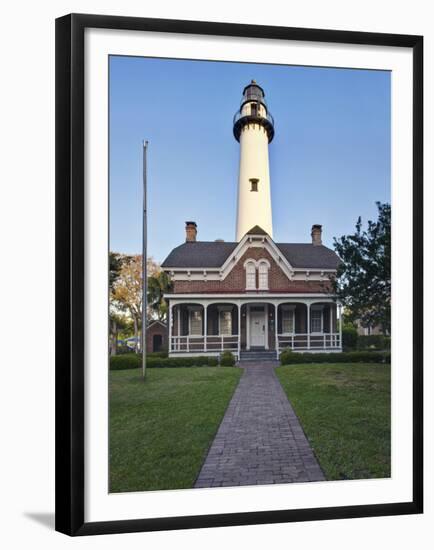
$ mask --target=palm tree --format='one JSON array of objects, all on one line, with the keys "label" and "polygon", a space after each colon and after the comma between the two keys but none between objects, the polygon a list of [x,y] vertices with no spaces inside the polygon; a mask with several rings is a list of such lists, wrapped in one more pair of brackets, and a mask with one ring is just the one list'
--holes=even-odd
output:
[{"label": "palm tree", "polygon": [[147,295],[148,303],[148,317],[155,318],[155,316],[161,321],[165,320],[167,316],[167,304],[164,298],[164,294],[170,291],[171,287],[171,282],[167,274],[162,271],[161,270],[148,278],[148,291]]}]

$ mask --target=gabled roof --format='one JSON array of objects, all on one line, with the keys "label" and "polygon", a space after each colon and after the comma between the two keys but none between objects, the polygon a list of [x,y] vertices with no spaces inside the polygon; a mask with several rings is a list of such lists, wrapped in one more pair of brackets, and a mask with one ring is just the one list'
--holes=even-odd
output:
[{"label": "gabled roof", "polygon": [[214,241],[196,241],[194,242],[186,242],[172,250],[168,256],[160,266],[164,268],[172,267],[183,268],[216,268],[221,267],[230,254],[234,251],[238,243],[234,242]]},{"label": "gabled roof", "polygon": [[310,243],[275,243],[285,257],[293,267],[298,268],[327,269],[336,269],[340,263],[340,259],[334,251],[322,245],[314,245]]},{"label": "gabled roof", "polygon": [[260,226],[256,225],[246,233],[249,235],[268,235],[265,230],[263,230]]},{"label": "gabled roof", "polygon": [[[207,241],[196,241],[194,242],[187,242],[175,248],[171,252],[161,265],[164,268],[218,268],[222,266],[239,243],[235,242]],[[313,245],[309,243],[275,243],[278,248],[292,267],[297,268],[326,269],[337,269],[340,260],[334,251],[322,245]],[[265,234],[262,229],[256,226],[253,233],[250,230],[248,234]],[[257,229],[261,230],[264,233],[256,233]]]},{"label": "gabled roof", "polygon": [[165,329],[167,326],[167,324],[160,320],[156,319],[149,322],[148,323],[148,328],[155,324],[159,324],[163,326]]}]

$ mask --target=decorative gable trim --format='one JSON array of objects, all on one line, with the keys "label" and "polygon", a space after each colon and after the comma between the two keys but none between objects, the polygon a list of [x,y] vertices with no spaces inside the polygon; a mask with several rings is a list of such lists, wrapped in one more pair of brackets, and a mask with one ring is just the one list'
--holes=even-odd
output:
[{"label": "decorative gable trim", "polygon": [[254,247],[264,248],[270,255],[275,262],[282,270],[291,281],[294,274],[294,269],[283,255],[274,242],[268,235],[258,235],[246,234],[234,250],[229,256],[221,268],[221,277],[223,281],[229,274],[240,258],[242,258],[249,248]]},{"label": "decorative gable trim", "polygon": [[234,249],[229,255],[221,267],[203,267],[197,268],[179,267],[163,268],[163,271],[169,274],[173,281],[224,281],[240,259],[241,259],[249,248],[262,248],[267,251],[276,264],[290,281],[322,281],[329,280],[331,274],[336,273],[336,269],[298,267],[298,268],[293,267],[272,239],[264,231],[264,234],[259,234],[247,233]]}]

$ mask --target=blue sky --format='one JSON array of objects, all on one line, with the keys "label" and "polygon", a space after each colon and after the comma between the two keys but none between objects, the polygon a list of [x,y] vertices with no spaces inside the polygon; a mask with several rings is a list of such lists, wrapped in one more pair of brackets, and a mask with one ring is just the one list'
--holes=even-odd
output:
[{"label": "blue sky", "polygon": [[278,242],[310,242],[310,227],[315,223],[323,224],[323,243],[332,248],[333,237],[351,232],[359,215],[366,221],[376,217],[375,201],[390,202],[390,72],[273,65],[119,57],[110,57],[110,250],[138,254],[141,250],[142,165],[142,140],[148,139],[148,254],[160,261],[185,239],[184,222],[191,219],[198,223],[198,240],[235,240],[236,206],[239,147],[232,134],[232,118],[239,105],[243,88],[253,78],[264,88],[269,108],[275,119],[275,137],[269,148],[274,240]]}]

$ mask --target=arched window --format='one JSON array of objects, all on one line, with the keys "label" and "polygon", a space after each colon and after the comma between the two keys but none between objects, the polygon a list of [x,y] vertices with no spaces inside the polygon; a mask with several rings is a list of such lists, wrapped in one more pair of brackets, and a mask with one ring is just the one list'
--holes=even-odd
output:
[{"label": "arched window", "polygon": [[256,290],[256,265],[254,261],[247,261],[245,265],[246,273],[246,290]]},{"label": "arched window", "polygon": [[269,266],[268,262],[262,260],[259,264],[258,272],[259,278],[258,276],[259,282],[259,289],[262,290],[268,290],[269,287],[268,282],[268,276]]}]

